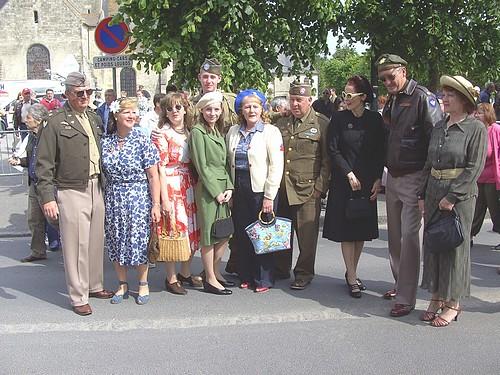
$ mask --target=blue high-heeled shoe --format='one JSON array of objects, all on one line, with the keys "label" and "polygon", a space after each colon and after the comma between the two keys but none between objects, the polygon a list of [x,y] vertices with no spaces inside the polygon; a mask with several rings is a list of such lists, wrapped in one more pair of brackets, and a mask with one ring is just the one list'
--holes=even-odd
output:
[{"label": "blue high-heeled shoe", "polygon": [[120,287],[122,285],[126,285],[127,287],[127,289],[124,294],[118,295],[120,294],[116,294],[110,299],[110,303],[113,304],[118,304],[122,302],[124,298],[125,299],[128,299],[129,297],[129,290],[128,283],[123,281],[120,281],[119,283]]},{"label": "blue high-heeled shoe", "polygon": [[[150,299],[150,298],[149,294],[145,295],[142,295],[142,296],[138,294],[137,296],[136,303],[139,305],[144,305],[148,303]],[[148,282],[139,282],[139,286],[147,286],[148,284]]]}]

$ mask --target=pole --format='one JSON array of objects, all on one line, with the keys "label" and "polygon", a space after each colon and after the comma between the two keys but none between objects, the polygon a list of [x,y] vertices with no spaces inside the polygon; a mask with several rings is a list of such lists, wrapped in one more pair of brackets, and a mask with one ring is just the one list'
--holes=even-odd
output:
[{"label": "pole", "polygon": [[117,90],[116,73],[116,68],[112,68],[113,82],[113,89],[117,96],[118,97],[120,97],[120,95],[118,95]]}]

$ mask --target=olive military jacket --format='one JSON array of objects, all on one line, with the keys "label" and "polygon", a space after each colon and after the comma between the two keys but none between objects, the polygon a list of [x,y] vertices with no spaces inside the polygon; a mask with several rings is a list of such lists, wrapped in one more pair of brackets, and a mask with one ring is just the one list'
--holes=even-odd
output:
[{"label": "olive military jacket", "polygon": [[284,172],[281,187],[286,193],[289,205],[296,205],[304,203],[310,199],[316,189],[325,195],[328,190],[330,174],[331,173],[329,156],[328,156],[326,139],[329,122],[327,117],[311,109],[303,118],[299,126],[294,128],[294,119],[293,115],[281,118],[276,123],[282,134],[285,155]]},{"label": "olive military jacket", "polygon": [[[36,167],[37,183],[37,189],[43,204],[55,200],[54,187],[62,188],[83,189],[87,187],[89,179],[89,138],[70,106],[67,102],[61,109],[51,112],[46,126],[41,129]],[[95,139],[100,152],[100,140],[103,130],[102,119],[88,108],[86,111]]]},{"label": "olive military jacket", "polygon": [[[237,114],[234,107],[235,103],[236,95],[232,93],[221,92],[223,95],[223,100],[222,104],[224,124],[224,128],[219,130],[224,137],[231,127],[239,123]],[[188,118],[195,123],[197,119],[196,120],[197,111],[195,107],[196,105],[203,95],[202,93],[201,93],[191,99],[192,107],[188,111]]]}]

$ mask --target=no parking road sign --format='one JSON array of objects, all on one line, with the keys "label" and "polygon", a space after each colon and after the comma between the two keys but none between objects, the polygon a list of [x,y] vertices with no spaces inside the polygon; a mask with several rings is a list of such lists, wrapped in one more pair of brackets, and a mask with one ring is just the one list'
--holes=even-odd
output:
[{"label": "no parking road sign", "polygon": [[130,38],[128,34],[129,33],[129,29],[126,23],[122,22],[113,25],[109,25],[113,17],[107,17],[100,22],[97,27],[95,33],[95,41],[98,47],[102,52],[110,54],[118,54],[127,48]]}]

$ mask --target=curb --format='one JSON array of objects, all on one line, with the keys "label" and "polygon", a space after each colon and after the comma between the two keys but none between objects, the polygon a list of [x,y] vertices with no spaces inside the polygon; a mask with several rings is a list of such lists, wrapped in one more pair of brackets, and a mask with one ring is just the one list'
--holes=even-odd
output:
[{"label": "curb", "polygon": [[18,238],[27,237],[31,237],[31,233],[27,232],[6,232],[4,233],[0,233],[0,239],[5,238]]}]

